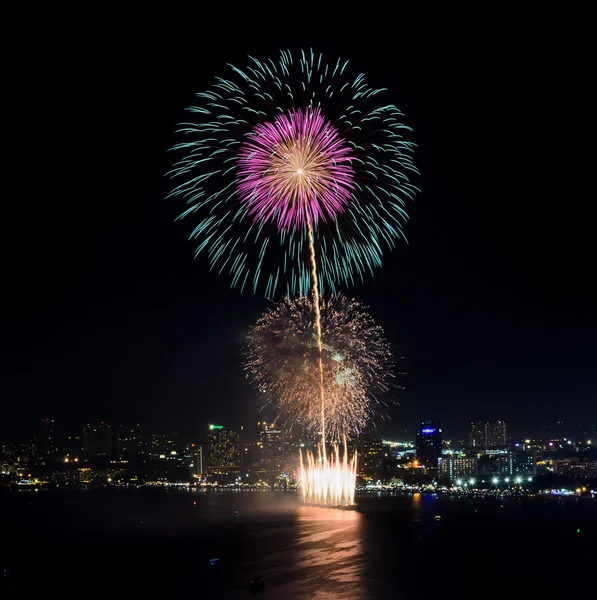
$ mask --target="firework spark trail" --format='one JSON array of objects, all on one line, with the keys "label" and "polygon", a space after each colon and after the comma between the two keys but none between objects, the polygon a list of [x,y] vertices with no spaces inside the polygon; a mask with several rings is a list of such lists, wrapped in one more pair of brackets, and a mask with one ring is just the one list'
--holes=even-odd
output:
[{"label": "firework spark trail", "polygon": [[324,383],[323,356],[323,344],[321,328],[320,297],[319,297],[318,284],[313,232],[310,220],[307,216],[310,257],[312,272],[313,292],[315,312],[315,325],[319,355],[320,385],[321,407],[321,444],[323,451],[323,459],[325,463],[326,457],[325,430],[325,406]]}]

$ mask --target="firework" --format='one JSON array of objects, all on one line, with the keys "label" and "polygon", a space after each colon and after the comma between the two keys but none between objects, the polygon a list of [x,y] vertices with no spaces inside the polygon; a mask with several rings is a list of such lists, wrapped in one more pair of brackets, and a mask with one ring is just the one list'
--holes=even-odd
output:
[{"label": "firework", "polygon": [[257,388],[289,424],[296,422],[312,431],[323,431],[323,422],[328,441],[340,441],[363,428],[371,417],[387,402],[390,388],[395,384],[390,370],[393,360],[389,345],[384,337],[382,328],[378,326],[360,303],[339,294],[320,301],[320,313],[322,346],[320,351],[315,325],[317,320],[316,303],[309,297],[285,298],[262,315],[250,330],[246,352],[246,369]]},{"label": "firework", "polygon": [[252,58],[246,68],[231,67],[230,77],[216,79],[210,90],[197,94],[197,104],[188,109],[192,118],[178,127],[183,140],[173,147],[179,156],[171,172],[175,184],[169,196],[183,198],[188,205],[179,218],[194,220],[191,237],[196,243],[196,253],[206,252],[213,270],[230,274],[233,286],[261,289],[271,298],[278,292],[305,295],[313,289],[313,270],[310,264],[310,239],[317,262],[320,288],[335,291],[339,285],[349,285],[382,264],[382,254],[404,236],[402,228],[407,216],[407,203],[417,191],[408,178],[417,171],[412,162],[413,143],[402,137],[411,130],[402,123],[403,114],[393,105],[382,101],[384,90],[368,86],[363,74],[351,75],[346,62],[339,60],[329,63],[312,51],[296,54],[283,50],[277,60],[260,61]]},{"label": "firework", "polygon": [[308,451],[303,459],[302,452],[299,456],[298,478],[304,503],[310,503],[335,506],[341,505],[348,506],[354,505],[354,501],[356,482],[356,454],[349,460],[346,444],[344,444],[344,452],[341,459],[339,446],[337,443],[329,460],[325,460],[320,451],[317,456]]}]

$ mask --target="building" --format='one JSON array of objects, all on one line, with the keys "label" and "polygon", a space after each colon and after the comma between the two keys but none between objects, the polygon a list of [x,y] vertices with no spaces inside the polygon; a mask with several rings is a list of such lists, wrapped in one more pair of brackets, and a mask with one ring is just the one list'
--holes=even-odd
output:
[{"label": "building", "polygon": [[135,458],[140,454],[144,453],[143,440],[141,428],[140,424],[126,425],[121,425],[118,426],[117,441],[117,451],[119,456],[129,458]]},{"label": "building", "polygon": [[469,435],[469,447],[481,449],[506,447],[507,443],[507,424],[503,421],[497,421],[492,423],[484,421],[475,421],[471,423],[471,429]]},{"label": "building", "polygon": [[96,426],[88,424],[83,428],[82,438],[83,446],[83,457],[88,458],[94,456],[107,456],[111,455],[113,450],[112,437],[112,426],[103,422]]},{"label": "building", "polygon": [[197,478],[199,478],[207,473],[208,446],[204,444],[197,443],[193,443],[191,446],[191,457],[193,461],[192,465],[194,466],[193,472]]},{"label": "building", "polygon": [[209,456],[207,472],[211,474],[229,475],[236,474],[240,474],[241,467],[240,436],[238,432],[230,429],[225,429],[223,425],[210,424],[208,433],[209,451]]},{"label": "building", "polygon": [[592,479],[597,478],[597,460],[586,459],[582,457],[571,457],[573,458],[558,459],[554,459],[552,465],[553,472],[557,474],[570,476],[578,478],[585,478]]},{"label": "building", "polygon": [[494,456],[495,465],[495,469],[492,474],[499,476],[503,476],[512,475],[514,470],[513,461],[513,457],[511,452],[507,452],[507,453]]},{"label": "building", "polygon": [[260,465],[268,481],[272,481],[280,477],[283,471],[284,459],[284,447],[283,438],[281,430],[277,429],[274,424],[268,424],[262,421],[259,425],[258,439],[257,443],[260,455]]},{"label": "building", "polygon": [[48,455],[55,454],[57,451],[55,435],[55,420],[47,418],[42,418],[40,423],[39,440],[39,454],[44,455]]},{"label": "building", "polygon": [[437,468],[442,455],[442,431],[438,420],[422,421],[416,433],[416,456],[427,468]]},{"label": "building", "polygon": [[440,471],[441,477],[448,478],[453,481],[463,478],[467,478],[476,477],[478,473],[478,461],[477,457],[460,457],[448,456],[441,459]]},{"label": "building", "polygon": [[537,462],[536,455],[532,452],[515,451],[510,453],[512,457],[512,466],[511,475],[535,475],[537,471]]},{"label": "building", "polygon": [[499,421],[486,424],[486,448],[496,448],[505,447],[507,444],[507,427],[505,421]]},{"label": "building", "polygon": [[176,459],[180,450],[179,445],[178,433],[174,432],[169,432],[165,433],[153,433],[151,437],[150,453],[151,459]]},{"label": "building", "polygon": [[307,445],[307,441],[301,439],[301,435],[290,430],[283,437],[283,449],[284,459],[282,471],[287,476],[290,481],[296,480],[296,473],[299,462],[299,454],[302,452],[304,456],[304,451]]},{"label": "building", "polygon": [[[478,474],[481,476],[501,476],[510,475],[514,473],[513,460],[513,452],[508,449],[503,448],[497,449],[485,449],[475,453],[478,459]],[[469,450],[470,455],[474,454]]]},{"label": "building", "polygon": [[[363,481],[376,481],[382,478],[383,471],[383,441],[376,438],[372,432],[361,432],[348,441],[347,448],[349,459],[356,451],[357,457],[357,474]],[[343,455],[343,447],[340,454]]]},{"label": "building", "polygon": [[487,444],[487,423],[480,421],[471,422],[471,428],[469,436],[469,446],[473,448],[486,448]]}]

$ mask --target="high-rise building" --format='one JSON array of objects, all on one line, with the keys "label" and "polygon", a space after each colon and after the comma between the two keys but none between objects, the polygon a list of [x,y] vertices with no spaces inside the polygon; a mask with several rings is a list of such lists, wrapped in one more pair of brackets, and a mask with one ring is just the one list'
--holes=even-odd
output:
[{"label": "high-rise building", "polygon": [[141,427],[139,424],[125,425],[118,425],[117,444],[118,455],[125,458],[133,458],[144,452]]},{"label": "high-rise building", "polygon": [[260,458],[261,468],[263,469],[268,480],[275,479],[281,475],[284,461],[284,453],[283,438],[281,430],[277,429],[274,424],[269,424],[265,422],[261,422],[258,437],[258,445],[260,452]]},{"label": "high-rise building", "polygon": [[383,474],[383,441],[379,439],[371,432],[367,433],[363,432],[351,440],[348,450],[349,459],[353,455],[353,451],[357,453],[357,475],[367,481],[375,480],[379,480]]},{"label": "high-rise building", "polygon": [[492,423],[484,421],[475,421],[471,423],[471,428],[469,436],[469,447],[482,449],[489,448],[498,448],[507,446],[507,427],[505,421],[497,421]]},{"label": "high-rise building", "polygon": [[507,427],[505,421],[499,421],[492,423],[487,423],[486,430],[486,448],[494,448],[505,447],[507,444]]},{"label": "high-rise building", "polygon": [[422,421],[416,433],[416,455],[418,459],[424,463],[426,467],[437,468],[440,459],[442,455],[442,431],[438,420]]},{"label": "high-rise building", "polygon": [[207,466],[208,446],[204,444],[198,443],[192,443],[192,452],[191,456],[193,460],[194,470],[195,475],[199,477],[207,473]]},{"label": "high-rise building", "polygon": [[240,437],[238,432],[230,429],[225,429],[222,425],[210,424],[208,436],[209,444],[209,458],[207,472],[215,474],[236,474],[240,473],[241,458],[240,453]]},{"label": "high-rise building", "polygon": [[299,460],[299,453],[303,450],[303,457],[307,443],[301,440],[301,435],[297,432],[290,430],[283,437],[283,473],[286,473],[290,479],[295,479]]},{"label": "high-rise building", "polygon": [[487,422],[479,421],[471,422],[471,430],[469,436],[469,445],[474,448],[485,448],[487,445]]},{"label": "high-rise building", "polygon": [[83,443],[83,456],[87,458],[94,456],[108,456],[112,454],[113,445],[112,442],[112,426],[103,422],[98,425],[94,426],[88,424],[83,429],[82,439]]},{"label": "high-rise building", "polygon": [[56,447],[55,430],[55,420],[48,418],[42,418],[40,423],[39,440],[39,453],[42,455],[48,455],[56,453],[57,449]]}]

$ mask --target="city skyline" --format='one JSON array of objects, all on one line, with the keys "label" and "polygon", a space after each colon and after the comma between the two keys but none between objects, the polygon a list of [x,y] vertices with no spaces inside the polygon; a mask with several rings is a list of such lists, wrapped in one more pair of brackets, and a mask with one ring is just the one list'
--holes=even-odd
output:
[{"label": "city skyline", "polygon": [[[229,486],[296,486],[300,478],[297,456],[316,447],[320,437],[307,431],[286,430],[264,421],[235,429],[219,423],[205,424],[203,430],[190,437],[174,432],[155,432],[137,424],[114,426],[108,423],[84,424],[77,435],[67,435],[52,418],[39,419],[37,436],[19,444],[0,439],[0,486],[81,486],[95,485],[138,486],[142,485]],[[356,452],[358,458],[354,473],[360,486],[389,485],[396,489],[415,484],[440,489],[449,494],[477,482],[484,491],[504,485],[530,484],[538,475],[537,484],[557,489],[556,481],[567,485],[578,479],[594,480],[597,475],[597,447],[591,439],[558,438],[513,440],[506,437],[507,423],[472,423],[469,441],[448,439],[439,420],[424,420],[419,423],[415,439],[383,440],[373,432],[358,431],[346,441],[350,454]]]},{"label": "city skyline", "polygon": [[[126,422],[102,420],[75,424],[68,421],[64,422],[45,416],[33,421],[29,420],[20,427],[0,428],[0,442],[21,443],[35,442],[39,454],[51,454],[59,449],[58,440],[64,444],[67,439],[70,450],[74,448],[72,440],[79,444],[84,455],[88,453],[85,446],[102,448],[105,453],[121,453],[121,439],[147,438],[173,435],[190,442],[206,443],[209,437],[223,429],[239,433],[247,439],[253,439],[264,428],[274,428],[278,433],[311,439],[315,433],[296,425],[286,426],[272,418],[235,424],[230,420],[209,420],[191,428],[172,428],[134,421]],[[597,437],[597,423],[573,424],[567,425],[563,422],[541,428],[534,433],[514,424],[514,430],[520,432],[516,435],[511,434],[511,424],[503,421],[470,421],[466,423],[466,435],[460,435],[458,430],[445,429],[438,419],[418,420],[415,427],[393,437],[384,435],[376,428],[371,426],[362,431],[355,431],[348,439],[355,439],[364,434],[373,439],[418,444],[420,433],[433,437],[438,433],[441,447],[441,440],[452,445],[484,450],[512,445],[530,438],[534,440],[576,440],[579,444]]]}]

